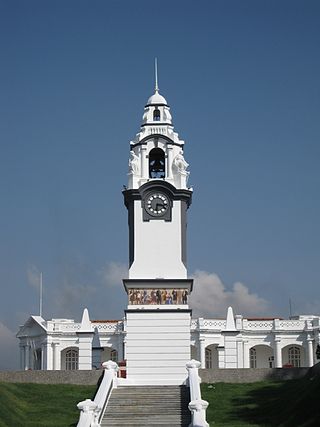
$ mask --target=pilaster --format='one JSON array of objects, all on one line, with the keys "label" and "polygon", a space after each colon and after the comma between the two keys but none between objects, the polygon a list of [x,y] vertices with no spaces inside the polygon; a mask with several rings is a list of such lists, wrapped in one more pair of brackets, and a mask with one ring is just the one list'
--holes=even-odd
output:
[{"label": "pilaster", "polygon": [[219,346],[217,347],[218,357],[218,367],[221,369],[225,368],[225,348],[223,346]]},{"label": "pilaster", "polygon": [[91,370],[92,368],[92,342],[94,333],[92,332],[77,332],[77,334],[79,338],[79,348],[78,369],[81,370]]},{"label": "pilaster", "polygon": [[225,352],[225,368],[237,368],[237,338],[236,338],[238,333],[236,332],[223,332],[224,336]]},{"label": "pilaster", "polygon": [[173,175],[172,174],[172,152],[173,148],[172,146],[167,144],[167,168],[166,166],[167,173],[167,177],[168,179],[172,179]]},{"label": "pilaster", "polygon": [[237,344],[237,366],[238,368],[242,368],[244,367],[243,352],[243,343],[242,338],[239,337],[236,342]]},{"label": "pilaster", "polygon": [[201,368],[202,369],[206,368],[205,357],[205,338],[199,338],[199,348]]},{"label": "pilaster", "polygon": [[140,148],[140,152],[141,168],[141,177],[143,180],[147,179],[148,175],[147,160],[147,147],[146,145],[142,145]]},{"label": "pilaster", "polygon": [[250,366],[250,358],[249,347],[249,343],[247,340],[243,342],[243,367],[245,368],[249,368]]}]

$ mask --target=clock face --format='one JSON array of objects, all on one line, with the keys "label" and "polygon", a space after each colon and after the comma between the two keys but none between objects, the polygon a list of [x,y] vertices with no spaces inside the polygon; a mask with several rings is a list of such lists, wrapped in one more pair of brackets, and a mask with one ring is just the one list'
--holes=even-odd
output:
[{"label": "clock face", "polygon": [[169,207],[169,201],[167,197],[162,193],[157,192],[148,196],[148,197],[145,204],[146,209],[150,215],[157,217],[162,217],[160,216],[166,215],[165,214]]}]

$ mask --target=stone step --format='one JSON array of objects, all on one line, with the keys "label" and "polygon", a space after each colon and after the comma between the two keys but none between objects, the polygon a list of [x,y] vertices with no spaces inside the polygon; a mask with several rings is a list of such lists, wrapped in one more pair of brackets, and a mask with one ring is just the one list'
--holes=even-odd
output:
[{"label": "stone step", "polygon": [[190,422],[190,411],[188,410],[189,396],[189,390],[183,386],[128,386],[114,389],[110,398],[101,426],[124,426],[128,427],[133,426],[161,426],[166,425],[172,427],[188,426]]},{"label": "stone step", "polygon": [[[134,421],[141,420],[149,420],[149,419],[161,421],[162,419],[180,421],[178,420],[185,419],[185,421],[188,417],[189,419],[188,414],[183,415],[179,414],[167,414],[164,410],[164,413],[155,415],[153,414],[147,414],[141,415],[143,414],[136,415],[132,414],[122,415],[118,414],[118,415],[111,416],[111,414],[107,417],[105,417],[105,419],[110,420],[126,420]],[[130,420],[130,416],[131,417],[133,418]]]},{"label": "stone step", "polygon": [[165,412],[165,415],[169,417],[169,416],[176,417],[189,416],[189,412],[182,412],[178,411],[174,412],[169,412],[163,409],[163,410],[162,414],[160,411],[156,412],[152,411],[147,412],[149,411],[134,410],[130,412],[107,412],[107,418],[121,418],[140,417],[150,416],[157,417],[162,417]]},{"label": "stone step", "polygon": [[123,419],[103,419],[101,425],[101,426],[109,426],[120,425],[125,426],[134,425],[138,426],[165,425],[172,427],[173,425],[181,427],[182,426],[187,426],[191,423],[189,419],[169,418],[166,417],[162,418],[154,419],[151,417],[147,418],[141,418],[129,420]]},{"label": "stone step", "polygon": [[163,426],[165,425],[171,427],[188,427],[190,422],[191,421],[185,422],[172,422],[168,423],[167,421],[158,421],[154,422],[151,420],[146,421],[146,422],[141,421],[133,422],[135,421],[123,423],[124,422],[120,420],[118,421],[102,421],[101,426],[102,427],[116,427],[120,426],[125,427],[137,426],[144,427],[152,426],[154,427],[159,426]]}]

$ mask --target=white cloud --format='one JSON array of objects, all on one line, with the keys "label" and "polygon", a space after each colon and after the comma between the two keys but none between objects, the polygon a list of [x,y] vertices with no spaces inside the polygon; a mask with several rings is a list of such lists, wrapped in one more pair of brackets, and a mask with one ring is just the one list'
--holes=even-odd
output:
[{"label": "white cloud", "polygon": [[127,278],[128,276],[128,269],[127,265],[122,263],[112,261],[107,263],[101,272],[104,284],[107,287],[111,287],[118,286],[122,284],[122,279]]},{"label": "white cloud", "polygon": [[14,332],[13,332],[6,326],[0,322],[0,370],[15,370],[19,369],[18,364],[18,354],[19,352],[18,341],[15,336]]},{"label": "white cloud", "polygon": [[[117,294],[123,295],[124,291],[122,284],[122,279],[128,276],[128,270],[126,265],[118,262],[110,261],[104,267],[97,271],[88,270],[84,263],[77,263],[70,265],[68,264],[61,284],[57,286],[53,293],[54,297],[50,309],[51,316],[73,317],[77,319],[82,313],[83,308],[88,307],[90,315],[106,317],[110,316],[109,312],[110,308],[113,314],[117,299]],[[100,307],[100,301],[103,301],[103,311]],[[46,298],[44,301],[44,311],[46,311]],[[108,293],[105,293],[105,288],[108,288]]]},{"label": "white cloud", "polygon": [[65,282],[63,286],[59,287],[56,291],[56,295],[55,302],[57,307],[56,312],[60,315],[69,317],[71,316],[79,316],[79,311],[81,311],[83,307],[86,307],[92,296],[96,294],[96,288],[90,285],[76,284],[72,284]]},{"label": "white cloud", "polygon": [[232,306],[235,314],[242,314],[245,316],[259,316],[263,315],[268,311],[269,303],[264,299],[255,294],[250,292],[247,286],[239,282],[235,283],[229,291],[216,274],[198,270],[196,270],[192,277],[194,277],[194,289],[190,297],[190,305],[193,310],[193,316],[214,317],[226,317],[227,306]]},{"label": "white cloud", "polygon": [[31,264],[27,266],[27,276],[29,285],[33,287],[34,288],[39,289],[40,285],[40,272],[36,266]]}]

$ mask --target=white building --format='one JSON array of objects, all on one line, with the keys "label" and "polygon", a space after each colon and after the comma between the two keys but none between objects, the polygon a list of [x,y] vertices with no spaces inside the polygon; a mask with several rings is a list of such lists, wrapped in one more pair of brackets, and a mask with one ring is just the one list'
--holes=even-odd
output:
[{"label": "white building", "polygon": [[250,319],[237,314],[234,318],[232,308],[228,307],[226,319],[192,319],[188,301],[193,285],[193,280],[188,278],[186,262],[186,237],[187,211],[191,203],[192,189],[187,186],[189,171],[183,154],[184,142],[174,130],[170,110],[166,100],[159,92],[156,78],[155,92],[147,101],[140,131],[130,143],[128,185],[123,192],[129,220],[129,265],[128,278],[122,280],[129,298],[124,319],[115,321],[91,321],[86,308],[80,323],[67,319],[53,319],[47,321],[38,316],[31,316],[16,334],[20,341],[21,369],[70,370],[87,370],[99,368],[105,360],[126,361],[127,377],[136,384],[182,383],[186,377],[185,364],[192,358],[200,360],[203,368],[252,368],[292,366],[312,366],[315,362],[315,351],[319,341],[319,316],[299,316],[288,320],[270,318]]},{"label": "white building", "polygon": [[[234,322],[227,326],[227,319],[209,318],[191,319],[190,332],[191,357],[201,361],[202,368],[263,368],[280,367],[289,365],[297,367],[309,367],[316,363],[315,349],[320,340],[319,329],[320,316],[298,316],[292,319],[246,318],[236,314]],[[84,321],[78,323],[70,319],[53,319],[47,321],[38,316],[31,316],[25,324],[21,327],[17,336],[20,341],[21,369],[69,370],[76,369],[97,369],[105,360],[123,361],[125,357],[126,333],[126,320],[89,321],[90,330],[84,330]]]}]

